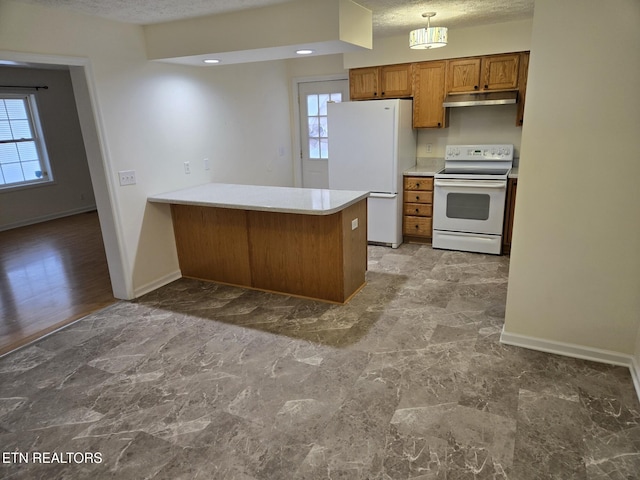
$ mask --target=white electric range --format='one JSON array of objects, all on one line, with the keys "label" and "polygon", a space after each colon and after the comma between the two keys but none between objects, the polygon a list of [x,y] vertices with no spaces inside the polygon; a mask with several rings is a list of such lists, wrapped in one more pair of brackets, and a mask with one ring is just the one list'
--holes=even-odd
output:
[{"label": "white electric range", "polygon": [[514,149],[513,145],[482,145],[446,145],[445,169],[435,174],[434,183],[433,218],[433,237],[432,246],[436,248],[494,254],[500,254],[502,247],[502,236],[508,176],[513,164]]}]

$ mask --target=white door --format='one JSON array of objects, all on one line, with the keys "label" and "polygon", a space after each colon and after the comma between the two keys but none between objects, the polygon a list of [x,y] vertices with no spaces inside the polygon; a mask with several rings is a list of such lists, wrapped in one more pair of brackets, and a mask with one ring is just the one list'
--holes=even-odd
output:
[{"label": "white door", "polygon": [[348,80],[333,80],[299,83],[298,88],[300,116],[300,128],[301,150],[300,154],[302,179],[302,186],[308,188],[328,188],[328,152],[329,132],[327,128],[327,104],[331,102],[339,103],[348,100]]}]

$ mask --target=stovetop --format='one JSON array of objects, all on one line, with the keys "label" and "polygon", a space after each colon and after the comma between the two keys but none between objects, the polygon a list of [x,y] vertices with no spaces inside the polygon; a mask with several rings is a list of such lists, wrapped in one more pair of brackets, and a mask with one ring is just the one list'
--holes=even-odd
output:
[{"label": "stovetop", "polygon": [[514,149],[513,145],[503,145],[480,144],[476,145],[446,145],[445,168],[435,174],[435,178],[484,179],[493,179],[506,180],[512,166]]}]

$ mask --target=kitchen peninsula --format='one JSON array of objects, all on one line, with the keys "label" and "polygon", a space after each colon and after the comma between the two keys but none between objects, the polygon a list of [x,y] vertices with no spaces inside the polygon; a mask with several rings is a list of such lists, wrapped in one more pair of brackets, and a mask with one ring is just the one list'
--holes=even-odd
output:
[{"label": "kitchen peninsula", "polygon": [[345,304],[364,285],[367,262],[367,192],[211,183],[190,188],[149,196],[149,202],[170,204],[180,269],[182,276]]}]

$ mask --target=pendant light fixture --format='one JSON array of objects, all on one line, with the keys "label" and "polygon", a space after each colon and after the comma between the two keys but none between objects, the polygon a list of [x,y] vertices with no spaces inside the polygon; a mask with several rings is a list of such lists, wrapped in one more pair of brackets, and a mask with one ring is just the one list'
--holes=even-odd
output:
[{"label": "pendant light fixture", "polygon": [[414,30],[410,32],[410,48],[415,49],[427,49],[443,47],[447,45],[448,35],[448,29],[445,27],[430,27],[430,18],[437,14],[434,12],[422,13],[422,17],[427,18],[427,27]]}]

